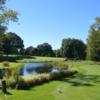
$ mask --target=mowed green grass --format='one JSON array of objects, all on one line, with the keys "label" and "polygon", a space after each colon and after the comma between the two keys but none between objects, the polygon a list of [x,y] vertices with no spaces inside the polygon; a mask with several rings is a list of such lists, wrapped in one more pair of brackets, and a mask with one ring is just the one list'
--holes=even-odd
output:
[{"label": "mowed green grass", "polygon": [[45,62],[50,61],[48,62],[53,61],[58,61],[56,62],[60,61],[60,62],[64,61],[64,58],[60,58],[52,57],[39,57],[35,56],[37,57],[26,58],[18,60],[16,61],[19,62],[43,62],[47,61]]},{"label": "mowed green grass", "polygon": [[[46,83],[42,85],[31,88],[33,89],[27,90],[14,90],[8,89],[8,92],[12,94],[4,96],[1,92],[0,94],[0,100],[100,100],[100,63],[97,63],[89,61],[69,61],[65,62],[63,58],[59,59],[61,58],[56,59],[58,58],[44,58],[42,57],[41,59],[39,58],[34,59],[36,60],[40,59],[39,62],[42,58],[42,60],[48,59],[46,60],[53,60],[67,64],[68,64],[74,69],[76,69],[80,72],[76,75],[71,77],[56,81],[52,81],[48,83]],[[4,99],[5,98],[7,99]]]}]

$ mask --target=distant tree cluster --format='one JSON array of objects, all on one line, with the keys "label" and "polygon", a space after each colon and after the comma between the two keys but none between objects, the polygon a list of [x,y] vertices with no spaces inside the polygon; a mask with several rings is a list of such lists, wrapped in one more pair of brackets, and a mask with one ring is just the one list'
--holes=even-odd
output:
[{"label": "distant tree cluster", "polygon": [[58,50],[54,50],[54,53],[56,57],[63,57],[62,52],[61,54],[61,49],[56,49]]},{"label": "distant tree cluster", "polygon": [[55,53],[57,57],[65,57],[69,59],[85,59],[87,58],[88,60],[99,61],[100,61],[100,17],[97,17],[96,20],[96,22],[90,26],[89,35],[87,40],[87,44],[84,44],[81,40],[68,38],[67,39],[63,39],[62,42],[62,44],[61,49],[55,50]]},{"label": "distant tree cluster", "polygon": [[55,56],[55,55],[51,46],[51,45],[47,43],[42,43],[44,44],[40,44],[35,48],[31,46],[25,49],[25,53],[26,55],[39,56],[46,56],[51,57]]},{"label": "distant tree cluster", "polygon": [[65,57],[69,59],[85,59],[86,55],[86,45],[80,40],[76,39],[72,39],[68,38],[69,39],[64,39],[62,40],[62,44],[61,49],[55,50],[53,50],[51,45],[47,43],[40,44],[35,48],[31,46],[27,48],[26,48],[24,52],[25,52],[25,55],[37,56],[41,56],[56,57]]},{"label": "distant tree cluster", "polygon": [[26,55],[37,56],[38,56],[37,48],[32,47],[34,46],[31,46],[27,47],[24,51],[25,56]]}]

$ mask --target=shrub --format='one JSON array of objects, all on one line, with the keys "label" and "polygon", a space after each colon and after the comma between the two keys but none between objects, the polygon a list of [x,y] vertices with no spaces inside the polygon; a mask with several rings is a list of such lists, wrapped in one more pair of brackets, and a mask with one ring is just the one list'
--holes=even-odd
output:
[{"label": "shrub", "polygon": [[45,74],[41,74],[34,76],[24,77],[20,77],[18,81],[19,82],[15,84],[15,82],[11,82],[10,85],[11,86],[13,87],[14,85],[16,89],[29,89],[34,86],[44,84],[42,83],[48,82],[52,80],[59,80],[59,79],[74,75],[74,74],[78,72],[76,71],[59,71],[61,72],[57,72]]},{"label": "shrub", "polygon": [[[7,83],[7,86],[10,86],[11,88],[22,89],[29,89],[34,86],[37,85],[44,84],[42,83],[48,82],[52,80],[59,80],[59,79],[74,75],[76,72],[77,74],[77,71],[69,70],[68,69],[68,65],[63,64],[61,63],[57,63],[59,64],[55,64],[55,66],[61,66],[63,67],[58,67],[58,71],[57,72],[53,72],[45,73],[43,74],[44,73],[40,74],[31,76],[22,76],[20,75],[20,71],[22,68],[23,67],[14,68],[11,70],[12,74],[10,78]],[[51,70],[52,66],[51,64],[48,64],[44,65],[43,69],[40,70],[39,68],[39,71],[46,70],[48,71],[47,72],[49,71],[48,70]],[[51,69],[47,69],[48,68],[49,68]]]},{"label": "shrub", "polygon": [[26,81],[29,85],[30,86],[39,85],[50,80],[50,74],[39,74],[39,75],[27,77],[23,77],[24,81]]},{"label": "shrub", "polygon": [[58,62],[60,63],[56,62],[52,64],[54,65],[52,66],[56,66],[58,70],[68,70],[69,66],[68,65],[64,63],[62,63]]},{"label": "shrub", "polygon": [[3,64],[4,67],[9,67],[9,62],[8,61],[4,61]]},{"label": "shrub", "polygon": [[20,76],[18,83],[16,85],[16,89],[25,89],[25,90],[30,88],[29,84],[21,77]]},{"label": "shrub", "polygon": [[12,77],[11,76],[9,80],[7,80],[7,87],[12,87],[10,88],[14,89],[16,85],[16,80]]}]

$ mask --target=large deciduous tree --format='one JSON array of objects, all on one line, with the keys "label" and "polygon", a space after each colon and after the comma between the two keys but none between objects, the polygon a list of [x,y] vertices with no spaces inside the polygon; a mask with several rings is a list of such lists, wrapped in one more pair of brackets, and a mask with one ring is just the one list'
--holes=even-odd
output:
[{"label": "large deciduous tree", "polygon": [[34,46],[30,46],[26,48],[25,51],[25,55],[36,56],[38,56],[38,53],[37,48],[32,47]]},{"label": "large deciduous tree", "polygon": [[4,31],[5,33],[6,27],[2,26],[0,26],[0,51],[4,50],[3,49],[3,44],[5,36]]},{"label": "large deciduous tree", "polygon": [[38,54],[38,55],[43,56],[54,56],[54,53],[50,44],[46,43],[42,43],[44,44],[40,44],[37,46]]},{"label": "large deciduous tree", "polygon": [[19,14],[15,11],[7,8],[6,5],[7,0],[0,0],[0,26],[1,24],[5,25],[3,24],[8,24],[10,20],[11,21],[15,21],[13,22],[18,21],[18,19],[17,14]]},{"label": "large deciduous tree", "polygon": [[7,26],[9,22],[9,21],[16,22],[18,21],[18,16],[17,18],[18,13],[15,11],[7,8],[6,5],[7,0],[0,0],[0,53],[3,49],[3,43],[5,36],[4,34],[7,28]]},{"label": "large deciduous tree", "polygon": [[85,52],[86,46],[81,40],[68,38],[69,39],[64,39],[62,40],[62,44],[61,51],[63,56],[68,58],[71,59],[85,59]]},{"label": "large deciduous tree", "polygon": [[20,36],[19,36],[15,33],[9,32],[5,34],[5,38],[3,46],[4,50],[4,53],[8,55],[9,54],[17,54],[21,52],[23,50],[24,46],[23,41]]},{"label": "large deciduous tree", "polygon": [[96,22],[92,25],[91,26],[89,32],[88,40],[87,47],[87,58],[90,60],[100,61],[100,18],[96,18]]}]

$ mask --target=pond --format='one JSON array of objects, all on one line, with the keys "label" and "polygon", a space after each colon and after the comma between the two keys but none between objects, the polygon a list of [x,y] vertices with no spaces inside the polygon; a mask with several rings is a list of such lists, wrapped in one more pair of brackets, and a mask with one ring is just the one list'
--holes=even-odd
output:
[{"label": "pond", "polygon": [[58,72],[58,69],[57,68],[53,66],[53,64],[45,62],[41,63],[36,63],[38,62],[34,63],[26,63],[23,68],[23,73],[22,71],[23,76],[36,75],[36,74],[45,73],[54,72]]}]

